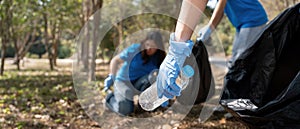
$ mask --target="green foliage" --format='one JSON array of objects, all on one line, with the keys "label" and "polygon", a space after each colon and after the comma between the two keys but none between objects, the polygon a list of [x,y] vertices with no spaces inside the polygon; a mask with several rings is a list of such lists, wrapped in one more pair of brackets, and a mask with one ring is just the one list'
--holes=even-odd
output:
[{"label": "green foliage", "polygon": [[71,50],[70,47],[69,47],[65,45],[60,45],[58,49],[58,58],[61,58],[62,59],[70,57],[72,53],[71,54]]},{"label": "green foliage", "polygon": [[46,46],[41,42],[34,44],[29,48],[29,53],[34,54],[40,55],[39,56],[41,59],[41,56],[47,52],[46,50]]},{"label": "green foliage", "polygon": [[[14,57],[15,55],[15,50],[12,45],[10,45],[6,47],[6,50],[5,57]],[[0,58],[1,56],[1,48],[0,50]]]}]

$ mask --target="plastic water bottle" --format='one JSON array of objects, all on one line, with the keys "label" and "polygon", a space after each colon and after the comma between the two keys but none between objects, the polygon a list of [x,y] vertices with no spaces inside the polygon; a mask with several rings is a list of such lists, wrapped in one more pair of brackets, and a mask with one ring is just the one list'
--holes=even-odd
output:
[{"label": "plastic water bottle", "polygon": [[[152,85],[143,92],[141,94],[139,97],[139,103],[142,108],[147,111],[151,111],[155,109],[163,103],[168,100],[170,99],[164,96],[163,95],[160,99],[158,96],[157,91],[156,80]],[[194,71],[193,68],[189,65],[187,65],[183,67],[180,73],[180,77],[179,75],[177,79],[176,78],[176,82],[182,89],[182,90],[188,85],[190,78],[194,75]]]}]

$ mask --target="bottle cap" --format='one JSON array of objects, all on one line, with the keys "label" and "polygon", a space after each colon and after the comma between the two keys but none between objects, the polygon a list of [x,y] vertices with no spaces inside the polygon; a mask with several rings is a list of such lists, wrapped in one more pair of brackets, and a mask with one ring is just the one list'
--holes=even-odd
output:
[{"label": "bottle cap", "polygon": [[182,71],[184,75],[185,76],[189,78],[193,76],[194,74],[194,69],[189,65],[185,65],[182,69]]}]

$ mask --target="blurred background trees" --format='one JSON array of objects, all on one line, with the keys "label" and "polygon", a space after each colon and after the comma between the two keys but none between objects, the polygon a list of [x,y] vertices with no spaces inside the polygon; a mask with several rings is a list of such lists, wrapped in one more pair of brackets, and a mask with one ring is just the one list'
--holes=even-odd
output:
[{"label": "blurred background trees", "polygon": [[[75,43],[76,37],[84,26],[95,12],[102,8],[103,5],[116,4],[120,4],[109,9],[109,11],[99,13],[92,21],[89,25],[88,29],[93,29],[97,30],[97,26],[99,26],[99,22],[110,22],[108,21],[101,21],[101,15],[106,16],[108,15],[113,16],[120,15],[120,18],[133,10],[141,11],[139,15],[131,16],[125,19],[120,20],[114,24],[105,35],[100,45],[102,46],[97,46],[97,31],[93,34],[87,32],[86,35],[95,35],[93,36],[87,36],[86,43],[82,43],[81,51],[89,51],[95,54],[90,55],[81,54],[79,57],[87,68],[95,69],[95,64],[86,60],[90,58],[95,62],[97,58],[104,60],[109,61],[113,53],[111,53],[127,36],[139,30],[147,28],[159,28],[168,31],[174,31],[176,22],[176,18],[167,16],[162,14],[146,13],[142,13],[152,11],[157,7],[163,5],[163,9],[168,11],[173,10],[174,14],[178,14],[179,8],[182,0],[172,0],[154,1],[132,0],[47,0],[0,0],[0,37],[1,57],[0,74],[3,74],[5,58],[13,58],[17,69],[21,69],[19,63],[24,57],[33,58],[48,58],[49,62],[49,69],[54,70],[57,58],[70,58],[74,53],[76,44]],[[300,2],[300,0],[260,0],[265,8],[268,14],[270,20],[272,19],[282,11],[287,8]],[[231,43],[233,39],[234,29],[225,16],[221,23],[217,28],[219,37],[223,43],[224,48],[227,55],[231,55]],[[204,13],[209,17],[214,9],[208,6]],[[87,43],[91,41],[94,45],[91,49]],[[210,4],[213,8],[214,0],[210,0],[212,4]]]}]

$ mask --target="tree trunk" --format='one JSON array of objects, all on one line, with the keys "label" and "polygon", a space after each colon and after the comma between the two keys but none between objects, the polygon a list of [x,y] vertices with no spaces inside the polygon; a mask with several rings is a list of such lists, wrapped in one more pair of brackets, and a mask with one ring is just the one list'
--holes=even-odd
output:
[{"label": "tree trunk", "polygon": [[98,39],[99,39],[97,35],[98,35],[100,31],[99,30],[99,25],[101,18],[101,12],[97,12],[96,11],[102,7],[102,5],[103,1],[101,0],[96,1],[98,2],[93,1],[93,12],[96,12],[95,15],[94,13],[93,23],[92,21],[93,25],[93,33],[92,46],[91,57],[90,68],[88,81],[92,81],[95,80],[96,61],[96,52],[98,44]]},{"label": "tree trunk", "polygon": [[52,31],[53,47],[54,52],[53,55],[53,60],[54,66],[57,66],[57,62],[58,50],[59,42],[61,31],[60,27],[61,29],[61,27],[59,22],[62,21],[62,16],[60,16],[60,18],[54,23]]},{"label": "tree trunk", "polygon": [[83,43],[82,41],[81,48],[81,60],[83,65],[84,71],[88,71],[89,69],[89,51],[90,35],[89,33],[90,29],[89,18],[92,14],[92,12],[91,1],[89,0],[85,0],[81,2],[83,2],[83,11],[84,17],[83,17],[86,24],[85,27],[86,25],[84,32],[84,37],[85,39]]},{"label": "tree trunk", "polygon": [[[95,79],[96,59],[96,53],[98,42],[98,36],[97,36],[99,32],[100,14],[99,12],[93,15],[95,12],[102,7],[103,1],[101,0],[85,0],[83,1],[82,1],[84,21],[86,24],[86,26],[84,32],[84,42],[81,43],[81,47],[80,60],[81,60],[85,71],[88,71],[88,81],[92,81]],[[88,19],[92,16],[93,14],[92,22]]]},{"label": "tree trunk", "polygon": [[[4,38],[4,34],[3,33],[4,29],[2,29],[4,28],[0,28],[0,33],[1,39],[0,37],[1,45],[2,45],[1,48],[1,61],[0,72],[0,76],[3,76],[4,72],[4,68],[5,58],[5,53],[6,49],[5,42],[3,38]],[[3,21],[2,20],[4,19],[0,19],[0,26],[2,27],[3,25]]]},{"label": "tree trunk", "polygon": [[[23,59],[31,46],[32,45],[35,38],[36,30],[37,20],[34,20],[32,26],[33,27],[31,32],[29,32],[25,34],[23,35],[25,36],[20,37],[20,36],[18,37],[14,36],[13,41],[14,39],[14,44],[16,52],[15,54],[14,64],[16,64],[18,68],[18,70],[20,69],[20,65],[21,59]],[[16,29],[13,26],[12,28],[13,34],[15,34],[14,30]],[[22,63],[23,65],[21,66],[24,66],[24,62]]]},{"label": "tree trunk", "polygon": [[[23,37],[25,38],[21,37],[23,38],[18,37],[15,46],[16,50],[18,47],[18,51],[17,49],[16,52],[18,58],[15,58],[14,62],[16,63],[21,61],[20,60],[24,58],[29,49],[33,43],[34,42],[34,38],[31,38],[30,40],[30,36],[33,37],[35,36],[36,32],[37,28],[36,30],[37,20],[36,20],[34,21],[33,22],[33,28],[32,32],[28,33]],[[23,63],[24,65],[24,62]]]},{"label": "tree trunk", "polygon": [[[92,42],[91,55],[90,69],[89,72],[88,81],[93,81],[95,78],[96,61],[96,57],[97,43],[97,35],[99,31],[97,31],[98,28],[94,26],[93,29],[93,38]],[[99,25],[98,22],[100,21],[93,21],[93,24],[98,26]],[[95,18],[94,20],[96,20]]]},{"label": "tree trunk", "polygon": [[[1,77],[4,73],[4,69],[5,61],[6,49],[6,45],[9,41],[8,38],[9,40],[8,35],[9,37],[8,33],[4,33],[4,30],[0,30],[2,31],[2,45],[1,56],[1,60],[0,73]],[[6,27],[8,27],[7,25]]]},{"label": "tree trunk", "polygon": [[48,56],[50,68],[52,70],[54,70],[53,60],[53,56],[50,45],[49,46],[48,31],[48,21],[47,14],[45,13],[43,13],[44,27],[44,38],[46,46],[46,49],[48,53]]},{"label": "tree trunk", "polygon": [[6,41],[2,39],[2,43],[1,56],[1,62],[0,75],[3,76],[4,72],[4,65],[5,61],[6,47],[6,42],[5,44]]},{"label": "tree trunk", "polygon": [[52,37],[52,41],[53,45],[52,44],[53,50],[53,65],[56,66],[57,66],[56,60],[57,54],[57,43],[56,39],[57,35],[56,33],[57,25],[55,24],[57,24],[56,20],[53,24],[51,33]]},{"label": "tree trunk", "polygon": [[[12,41],[13,39],[15,51],[15,55],[13,64],[17,65],[17,69],[19,72],[20,68],[20,58],[18,52],[19,51],[18,42],[19,38],[15,37],[17,36],[11,36],[13,37]],[[12,34],[15,34],[15,31],[13,26],[12,28],[11,31],[12,29]]]},{"label": "tree trunk", "polygon": [[12,2],[13,1],[6,1],[9,3],[1,3],[5,6],[3,6],[4,10],[0,10],[5,12],[5,15],[0,17],[0,26],[1,26],[0,30],[0,34],[2,42],[1,61],[0,72],[1,77],[4,73],[5,58],[6,50],[6,46],[9,42],[9,41],[11,34],[11,29],[12,17],[13,15],[11,10]]},{"label": "tree trunk", "polygon": [[[23,41],[26,42],[22,44],[24,44],[23,47],[19,47],[20,49],[18,53],[19,54],[19,58],[18,59],[20,60],[24,58],[26,54],[29,50],[29,49],[33,43],[34,39],[28,40],[30,39]],[[35,34],[36,31],[35,30],[31,33],[34,34]]]},{"label": "tree trunk", "polygon": [[58,33],[55,37],[53,44],[54,45],[53,48],[54,48],[53,61],[54,65],[57,66],[57,62],[58,50],[59,36],[59,35]]},{"label": "tree trunk", "polygon": [[16,39],[14,37],[13,41],[14,39],[13,43],[14,42],[15,51],[16,51],[15,55],[14,59],[15,57],[14,61],[15,60],[13,64],[17,65],[17,69],[19,72],[20,68],[20,58],[18,53],[19,49],[17,44],[18,44]]}]

